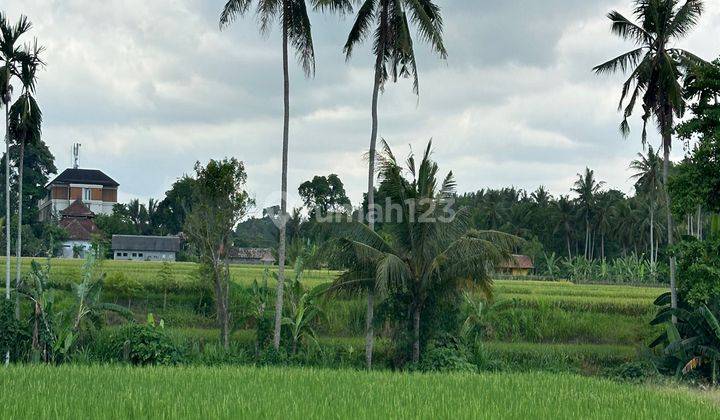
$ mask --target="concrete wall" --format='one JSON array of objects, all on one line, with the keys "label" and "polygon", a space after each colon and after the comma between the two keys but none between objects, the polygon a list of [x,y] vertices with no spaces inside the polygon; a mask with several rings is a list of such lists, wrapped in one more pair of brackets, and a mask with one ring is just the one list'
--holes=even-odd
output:
[{"label": "concrete wall", "polygon": [[86,251],[90,250],[92,244],[88,241],[82,241],[71,240],[63,242],[62,253],[61,257],[70,259],[74,258],[73,249],[75,246],[79,246],[83,248],[83,251],[80,253],[79,258],[84,258]]},{"label": "concrete wall", "polygon": [[148,261],[175,261],[176,257],[175,252],[134,251],[120,250],[113,250],[113,259],[118,260]]}]

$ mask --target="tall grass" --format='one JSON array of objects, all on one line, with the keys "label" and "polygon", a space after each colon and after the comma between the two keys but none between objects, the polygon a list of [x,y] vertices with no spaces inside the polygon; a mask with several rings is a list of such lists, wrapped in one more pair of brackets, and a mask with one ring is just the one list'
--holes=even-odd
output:
[{"label": "tall grass", "polygon": [[694,419],[716,418],[719,408],[710,401],[684,390],[635,386],[565,374],[425,374],[371,373],[347,370],[332,371],[286,368],[188,368],[135,368],[112,366],[12,367],[1,376],[0,413],[1,418],[42,418],[65,419],[80,417],[98,419],[137,418],[173,419],[182,418],[215,418],[220,419],[253,418],[314,419],[337,418],[540,418],[573,419],[581,418]]}]

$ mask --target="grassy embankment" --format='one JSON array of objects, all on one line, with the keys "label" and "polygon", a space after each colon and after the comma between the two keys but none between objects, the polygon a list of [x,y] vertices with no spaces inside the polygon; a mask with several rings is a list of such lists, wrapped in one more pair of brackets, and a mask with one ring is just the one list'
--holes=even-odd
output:
[{"label": "grassy embankment", "polygon": [[[515,370],[547,369],[591,373],[635,359],[637,351],[654,336],[657,330],[647,325],[654,312],[652,301],[663,291],[657,288],[620,285],[575,285],[570,283],[503,280],[495,282],[494,304],[487,309],[485,317],[488,325],[488,337],[486,345],[488,356]],[[109,278],[141,285],[129,291],[118,290],[117,283],[107,288],[107,299],[130,305],[140,321],[149,311],[164,319],[178,340],[212,342],[216,336],[213,316],[197,280],[197,266],[192,263],[173,263],[172,268],[177,285],[169,294],[167,307],[163,309],[163,291],[156,281],[162,264],[149,262],[104,261],[103,268]],[[330,301],[325,304],[326,317],[316,328],[323,337],[322,342],[361,350],[364,324],[364,302],[360,298]],[[80,277],[81,260],[52,260],[52,280],[59,287],[64,288]],[[246,290],[253,280],[262,280],[265,268],[258,266],[232,266],[232,280]],[[303,284],[309,287],[333,280],[335,272],[322,270],[308,270],[303,273]],[[233,339],[249,348],[254,337],[240,319]],[[29,272],[29,259],[23,265],[23,272]],[[237,307],[244,306],[242,299]]]}]

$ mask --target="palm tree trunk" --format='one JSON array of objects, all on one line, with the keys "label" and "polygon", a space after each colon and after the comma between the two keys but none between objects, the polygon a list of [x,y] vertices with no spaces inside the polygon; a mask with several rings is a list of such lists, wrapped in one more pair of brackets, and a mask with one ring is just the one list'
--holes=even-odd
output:
[{"label": "palm tree trunk", "polygon": [[283,88],[284,100],[283,137],[282,152],[281,197],[281,214],[280,218],[278,255],[279,261],[275,314],[273,346],[278,351],[280,344],[285,270],[286,244],[287,183],[289,130],[289,69],[288,58],[289,2],[283,0],[284,14],[282,31],[283,29],[283,70],[284,84]]},{"label": "palm tree trunk", "polygon": [[374,340],[374,330],[373,326],[374,318],[374,291],[371,287],[368,291],[367,301],[366,318],[366,338],[365,347],[366,363],[366,367],[369,371],[372,367],[372,363]]},{"label": "palm tree trunk", "polygon": [[568,253],[568,258],[571,259],[572,257],[570,243],[570,237],[568,233],[566,236],[566,241]]},{"label": "palm tree trunk", "polygon": [[412,356],[412,360],[415,364],[419,363],[420,353],[420,309],[419,305],[415,305],[413,312],[413,335]]},{"label": "palm tree trunk", "polygon": [[585,250],[584,254],[586,259],[589,259],[589,255],[590,247],[589,243],[590,239],[590,229],[589,220],[587,216],[586,218],[586,225],[585,246]]},{"label": "palm tree trunk", "polygon": [[6,299],[10,301],[11,273],[11,267],[10,269],[11,259],[10,224],[10,154],[9,115],[9,103],[5,103],[6,115],[6,133],[5,140],[6,146],[5,161],[5,176],[6,180],[5,189],[5,199],[6,203],[5,222],[6,256],[5,260],[6,276]]},{"label": "palm tree trunk", "polygon": [[[5,265],[6,271],[5,294],[6,300],[10,301],[10,281],[11,275],[10,264],[11,260],[10,253],[10,178],[9,162],[10,160],[9,145],[10,141],[9,130],[9,101],[5,103],[5,126],[6,130],[5,135],[6,150],[5,157],[5,173],[6,181],[5,188],[6,208],[5,225],[6,247],[6,254]],[[10,352],[8,348],[5,357],[5,365],[8,366],[10,359]],[[6,62],[6,69],[9,69],[9,63]],[[6,92],[1,93],[4,96]]]},{"label": "palm tree trunk", "polygon": [[654,263],[654,213],[654,209],[651,203],[650,210],[650,259],[651,263]]},{"label": "palm tree trunk", "polygon": [[[673,220],[671,208],[671,198],[668,189],[668,185],[671,143],[672,137],[669,129],[664,132],[663,134],[664,161],[663,162],[663,183],[666,203],[667,223],[667,241],[669,249],[674,243],[674,235]],[[671,254],[670,259],[670,281],[671,303],[671,308],[677,308],[676,270],[676,259]],[[676,317],[673,315],[673,322],[676,322]]]},{"label": "palm tree trunk", "polygon": [[[380,67],[382,63],[382,57],[378,56],[376,60],[371,110],[372,123],[370,145],[368,159],[369,159],[368,170],[368,225],[371,230],[374,230],[376,213],[375,214],[374,191],[375,163],[376,157],[376,149],[378,126],[378,102],[379,90],[381,79]],[[365,345],[366,361],[366,366],[369,371],[372,367],[372,362],[374,342],[374,330],[373,325],[374,319],[374,288],[371,286],[368,291],[366,318],[366,341]]]},{"label": "palm tree trunk", "polygon": [[[18,213],[16,255],[16,278],[15,282],[16,290],[19,288],[21,281],[22,253],[22,228],[23,206],[23,184],[24,164],[25,144],[23,140],[20,143],[18,171]],[[15,310],[16,319],[20,319],[20,309],[19,294],[16,293]]]}]

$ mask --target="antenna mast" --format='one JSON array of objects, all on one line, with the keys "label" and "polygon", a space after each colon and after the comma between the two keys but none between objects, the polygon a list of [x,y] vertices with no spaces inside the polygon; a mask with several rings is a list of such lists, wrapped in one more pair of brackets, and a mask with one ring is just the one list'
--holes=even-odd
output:
[{"label": "antenna mast", "polygon": [[73,163],[73,169],[78,169],[79,165],[79,151],[81,144],[79,143],[74,143],[72,147]]}]

